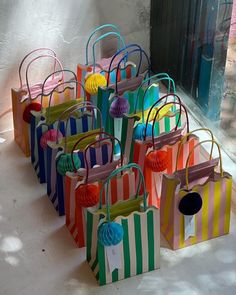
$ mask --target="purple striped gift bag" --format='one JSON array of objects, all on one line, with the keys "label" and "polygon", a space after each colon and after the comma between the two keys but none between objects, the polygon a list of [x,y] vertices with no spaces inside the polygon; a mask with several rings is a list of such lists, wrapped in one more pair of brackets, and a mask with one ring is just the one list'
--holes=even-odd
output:
[{"label": "purple striped gift bag", "polygon": [[[206,140],[197,144],[194,148],[198,148],[201,144],[212,143],[212,149],[208,160],[196,165],[188,167],[190,157],[193,150],[189,153],[185,168],[170,175],[164,174],[162,181],[161,205],[160,209],[161,227],[161,233],[168,242],[170,246],[173,250],[179,249],[229,233],[231,204],[232,184],[232,176],[228,173],[223,171],[222,162],[222,158],[219,144],[212,140]],[[219,154],[219,159],[212,159],[213,144],[217,146]],[[216,169],[220,160],[220,170]]]}]

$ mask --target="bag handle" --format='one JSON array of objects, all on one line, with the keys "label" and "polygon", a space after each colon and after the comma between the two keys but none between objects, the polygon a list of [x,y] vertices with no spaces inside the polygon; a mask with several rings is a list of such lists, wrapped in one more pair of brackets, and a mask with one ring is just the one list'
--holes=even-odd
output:
[{"label": "bag handle", "polygon": [[[59,66],[62,71],[63,69],[62,65],[61,63],[57,57],[50,55],[45,55],[47,54],[38,56],[31,60],[27,66],[26,71],[26,84],[28,92],[29,98],[30,99],[32,99],[31,94],[29,83],[28,72],[31,65],[33,63],[37,60],[41,58],[47,58],[45,57],[53,58],[55,61]],[[61,78],[62,82],[64,80],[64,76],[62,72],[62,76]]]},{"label": "bag handle", "polygon": [[[73,113],[78,112],[76,111],[82,110],[85,108],[93,109],[92,110],[92,115],[93,119],[95,115],[95,110],[98,112],[99,116],[99,120],[100,130],[102,130],[102,115],[100,109],[96,106],[86,102],[83,103],[85,104],[81,103],[80,103],[73,108],[71,110],[67,115],[66,120],[65,130],[65,134],[64,141],[65,139],[64,146],[65,152],[67,152],[67,133],[69,120]],[[59,132],[60,121],[58,123],[58,129],[57,129]],[[82,118],[85,114],[86,113],[82,113]],[[94,121],[92,121],[92,126],[94,123]],[[57,139],[57,144],[58,142],[58,137]]]},{"label": "bag handle", "polygon": [[[144,104],[145,98],[147,94],[147,93],[151,87],[152,87],[154,83],[164,81],[162,80],[167,80],[168,82],[168,93],[170,92],[170,88],[172,83],[173,92],[176,93],[175,83],[173,79],[169,77],[169,75],[165,73],[161,73],[156,75],[155,76],[157,78],[156,80],[156,81],[149,85],[150,86],[146,89],[145,90],[142,99],[142,123],[144,123]],[[138,89],[137,96],[135,104],[135,109],[134,111],[136,114],[137,110],[138,101],[140,94],[140,90],[146,82],[147,83],[151,81],[151,79],[147,78],[149,79],[144,80]],[[164,77],[158,78],[162,75],[164,75],[164,76]],[[166,78],[165,75],[167,75]],[[154,76],[152,78],[151,76],[152,79]]]},{"label": "bag handle", "polygon": [[[212,152],[213,150],[213,146],[216,145],[218,150],[220,162],[220,174],[222,178],[223,176],[223,172],[222,157],[221,150],[219,144],[214,140],[204,140],[195,145],[193,149],[190,152],[187,159],[186,164],[186,175],[185,173],[186,181],[186,189],[189,190],[189,186],[188,171],[190,158],[195,149],[199,146],[205,143],[212,143]],[[212,157],[212,155],[210,155],[210,160]]]},{"label": "bag handle", "polygon": [[181,104],[178,102],[170,102],[168,103],[167,103],[161,106],[157,111],[154,118],[152,126],[152,132],[153,148],[155,145],[154,132],[154,128],[157,117],[159,113],[162,109],[168,105],[180,105],[180,115],[176,124],[175,131],[177,130],[180,119],[180,118],[182,115],[182,108],[183,108],[185,113],[187,124],[187,132],[189,132],[189,122],[188,113],[186,108],[181,102]]},{"label": "bag handle", "polygon": [[[77,85],[79,84],[83,90],[84,94],[84,98],[86,94],[83,84],[77,80],[77,76],[76,75],[73,71],[69,70],[60,70],[52,73],[48,76],[47,76],[42,85],[41,103],[41,107],[42,106],[43,100],[43,96],[45,95],[44,91],[45,89],[45,85],[47,81],[51,77],[56,74],[61,73],[65,73],[67,72],[72,74],[73,75],[73,79],[67,80],[68,81],[63,81],[61,82],[52,89],[50,93],[47,93],[47,95],[50,95],[49,100],[48,107],[49,109],[51,105],[51,101],[53,94],[57,89],[59,87],[66,84],[72,84],[70,83],[76,84],[76,96],[75,96],[77,99]],[[62,92],[66,89],[64,87],[63,91],[58,92],[60,93]]]},{"label": "bag handle", "polygon": [[134,163],[130,163],[130,164],[125,165],[113,171],[104,182],[100,191],[100,202],[99,207],[101,210],[102,206],[102,194],[105,186],[106,184],[106,191],[105,195],[106,203],[106,218],[109,223],[110,219],[110,206],[109,202],[108,195],[109,184],[112,178],[126,170],[133,168],[137,170],[138,170],[139,176],[139,181],[136,192],[136,196],[137,198],[139,191],[140,193],[141,185],[142,182],[144,194],[143,192],[144,199],[143,197],[144,210],[146,211],[147,207],[147,196],[148,194],[146,190],[145,182],[143,174],[141,169],[140,166]]},{"label": "bag handle", "polygon": [[[23,65],[28,57],[35,53],[35,52],[42,51],[48,51],[50,52],[52,56],[56,57],[56,53],[55,51],[51,49],[46,47],[41,47],[43,48],[38,48],[31,51],[23,58],[19,66],[19,71],[18,71],[20,83],[20,87],[18,88],[22,88],[23,84],[22,77],[22,73],[21,73]],[[56,61],[55,59],[54,66],[54,70],[55,72],[56,65]]]},{"label": "bag handle", "polygon": [[117,68],[116,76],[115,89],[116,93],[118,93],[118,71],[120,68],[122,60],[123,61],[128,58],[129,55],[138,52],[140,53],[140,57],[138,69],[136,75],[136,77],[138,77],[140,73],[140,70],[142,62],[142,58],[143,54],[145,56],[148,63],[148,71],[150,70],[151,64],[150,66],[150,61],[146,52],[142,49],[135,49],[131,51],[126,53],[120,60],[118,63]]},{"label": "bag handle", "polygon": [[121,37],[123,39],[117,26],[113,24],[104,24],[102,25],[97,27],[91,32],[86,44],[86,65],[88,65],[89,48],[89,44],[92,38],[98,31],[103,29],[106,28],[111,28],[115,30],[113,31],[118,33]]},{"label": "bag handle", "polygon": [[[126,50],[132,48],[136,48],[137,50],[137,48],[141,50],[143,48],[137,44],[131,44],[127,45],[123,48],[119,50],[115,53],[111,59],[108,70],[107,83],[107,87],[109,86],[110,74],[113,69],[112,70],[112,65],[116,58],[118,56]],[[137,71],[139,72],[140,71],[141,63],[139,63],[139,66]],[[140,60],[142,57],[142,55],[140,51]]]},{"label": "bag handle", "polygon": [[112,35],[117,37],[117,38],[120,42],[122,46],[120,47],[125,47],[125,43],[124,40],[120,34],[116,32],[108,32],[104,34],[98,38],[94,41],[92,49],[93,57],[93,74],[95,71],[96,64],[96,60],[95,55],[96,57],[95,48],[96,44],[100,42],[103,39],[107,37]]},{"label": "bag handle", "polygon": [[[108,133],[104,132],[101,133],[107,135],[107,137],[103,138],[99,138],[99,139],[87,145],[84,151],[84,158],[86,173],[85,182],[83,183],[87,184],[88,182],[89,172],[90,168],[89,170],[87,155],[89,148],[98,143],[99,143],[100,146],[102,142],[107,140],[110,139],[112,143],[112,151],[110,161],[110,163],[112,163],[114,154],[115,141],[117,141],[121,150],[121,143],[119,139],[115,137],[114,137]],[[71,157],[75,173],[77,171],[75,166],[73,157],[73,153],[71,153]],[[123,155],[122,151],[120,157],[121,161],[121,165],[123,165]]]},{"label": "bag handle", "polygon": [[[211,137],[211,140],[214,141],[214,136],[211,130],[207,128],[199,128],[194,130],[190,132],[189,132],[182,137],[179,144],[177,152],[176,161],[175,171],[177,171],[178,164],[178,160],[180,155],[181,148],[185,142],[187,139],[188,141],[188,139],[190,135],[196,133],[194,132],[204,131],[208,132]],[[212,145],[210,155],[212,155],[213,150],[214,146],[212,143]]]},{"label": "bag handle", "polygon": [[[180,106],[184,106],[183,105],[179,96],[175,94],[172,93],[170,94],[165,95],[155,102],[149,110],[146,122],[146,125],[144,131],[144,140],[146,140],[147,135],[147,131],[149,119],[150,116],[152,111],[156,105],[160,103],[162,100],[166,99],[171,96],[171,97],[175,96],[173,97],[177,98],[178,103]],[[189,131],[189,122],[188,113],[186,112],[187,128],[188,131],[187,132]],[[168,104],[166,103],[160,107],[157,111],[159,113],[161,109],[165,107]],[[178,126],[180,118],[180,116],[176,125]],[[169,105],[174,104],[174,102],[170,102],[172,103],[168,103]],[[177,128],[176,126],[176,130],[177,130]],[[186,108],[184,109],[186,110]]]},{"label": "bag handle", "polygon": [[168,97],[172,97],[174,96],[177,100],[180,103],[178,104],[182,104],[182,102],[180,98],[177,94],[173,93],[169,93],[169,94],[163,96],[154,103],[149,110],[146,122],[146,126],[144,136],[144,140],[146,140],[146,131],[149,120],[150,114],[151,116],[152,111],[155,107],[157,105],[162,101],[165,99],[166,99],[166,100],[165,104],[167,101]]}]

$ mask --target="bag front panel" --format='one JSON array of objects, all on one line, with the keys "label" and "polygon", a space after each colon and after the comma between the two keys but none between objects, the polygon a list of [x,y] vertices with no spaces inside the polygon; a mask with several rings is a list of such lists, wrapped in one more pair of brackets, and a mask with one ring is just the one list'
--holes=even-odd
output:
[{"label": "bag front panel", "polygon": [[[31,102],[35,102],[40,103],[41,101],[41,97],[40,95],[35,99],[32,100],[28,99],[21,101],[24,96],[25,92],[21,90],[12,89],[12,100],[13,116],[14,132],[14,136],[15,140],[22,150],[27,157],[30,156],[31,150],[30,136],[31,128],[28,123],[23,120],[23,114],[25,109]],[[74,97],[74,90],[68,88],[62,93],[58,93],[54,92],[52,96],[52,105],[54,105],[71,99],[71,97]],[[49,97],[44,95],[43,100],[43,107],[48,106]],[[40,122],[38,118],[37,123]]]},{"label": "bag front panel", "polygon": [[195,215],[195,236],[189,238],[185,241],[184,224],[184,216],[179,212],[178,207],[180,200],[186,193],[179,190],[179,186],[175,180],[171,180],[164,176],[163,179],[163,189],[161,199],[161,232],[174,250],[185,247],[223,235],[229,233],[232,183],[232,178],[227,176],[222,178],[220,177],[215,181],[208,181],[203,185],[197,185],[192,190],[197,192],[201,195],[203,203],[201,210]]},{"label": "bag front panel", "polygon": [[[167,169],[161,172],[153,172],[148,166],[144,159],[144,173],[146,185],[146,188],[149,194],[149,206],[155,206],[160,207],[160,201],[162,185],[162,180],[163,174],[173,174],[176,169],[176,160],[177,162],[177,169],[182,169],[185,167],[188,156],[190,152],[193,148],[200,140],[196,137],[192,137],[190,140],[183,144],[182,148],[181,148],[179,157],[178,158],[178,162],[177,159],[177,154],[180,142],[179,141],[175,144],[170,146],[166,145],[161,148],[160,151],[167,151]],[[190,157],[189,166],[200,163],[200,147],[196,148]],[[147,150],[147,155],[149,152]]]},{"label": "bag front panel", "polygon": [[121,269],[115,269],[111,274],[110,272],[105,252],[105,248],[97,241],[97,229],[100,218],[97,217],[98,214],[91,215],[87,218],[93,219],[94,223],[88,222],[90,225],[87,230],[92,230],[92,234],[88,245],[87,250],[90,255],[87,258],[89,264],[98,280],[100,285],[104,285],[110,283],[150,271],[159,268],[160,262],[160,246],[159,211],[154,208],[150,208],[145,212],[141,213],[135,212],[126,217],[119,216],[115,221],[116,222],[123,226],[124,236],[122,242],[120,243],[121,263]]}]

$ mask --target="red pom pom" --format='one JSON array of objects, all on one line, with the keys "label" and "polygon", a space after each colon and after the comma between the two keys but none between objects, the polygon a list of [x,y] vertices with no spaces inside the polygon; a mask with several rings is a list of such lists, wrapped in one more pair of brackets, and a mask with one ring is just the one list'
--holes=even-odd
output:
[{"label": "red pom pom", "polygon": [[76,201],[78,206],[83,207],[92,207],[96,205],[98,203],[99,199],[99,188],[97,185],[93,184],[83,184],[79,186],[76,191]]},{"label": "red pom pom", "polygon": [[156,150],[152,151],[146,156],[146,163],[149,168],[155,172],[159,172],[163,171],[167,169],[168,160],[167,156],[167,152],[165,151],[154,151]]},{"label": "red pom pom", "polygon": [[23,113],[23,120],[28,123],[30,123],[32,114],[31,115],[31,111],[37,111],[37,112],[41,111],[41,104],[36,102],[32,103],[29,103],[31,104],[27,105]]}]

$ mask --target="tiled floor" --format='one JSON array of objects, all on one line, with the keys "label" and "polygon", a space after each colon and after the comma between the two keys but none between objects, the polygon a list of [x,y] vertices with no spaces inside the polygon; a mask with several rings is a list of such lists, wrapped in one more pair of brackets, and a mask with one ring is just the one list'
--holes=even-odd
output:
[{"label": "tiled floor", "polygon": [[[234,212],[231,217],[231,231],[230,235],[213,240],[178,251],[172,251],[164,247],[161,250],[161,269],[156,271],[128,279],[108,286],[98,287],[96,281],[85,260],[85,249],[78,249],[64,225],[64,217],[58,217],[45,193],[45,186],[39,184],[28,159],[24,158],[18,147],[14,144],[12,131],[0,134],[0,137],[6,140],[0,144],[0,171],[1,175],[0,182],[0,295],[84,295],[103,294],[114,295],[118,294],[177,295],[215,294],[236,295],[236,216]],[[235,165],[224,155],[224,167],[236,175]],[[191,128],[198,125],[191,119]]]}]

